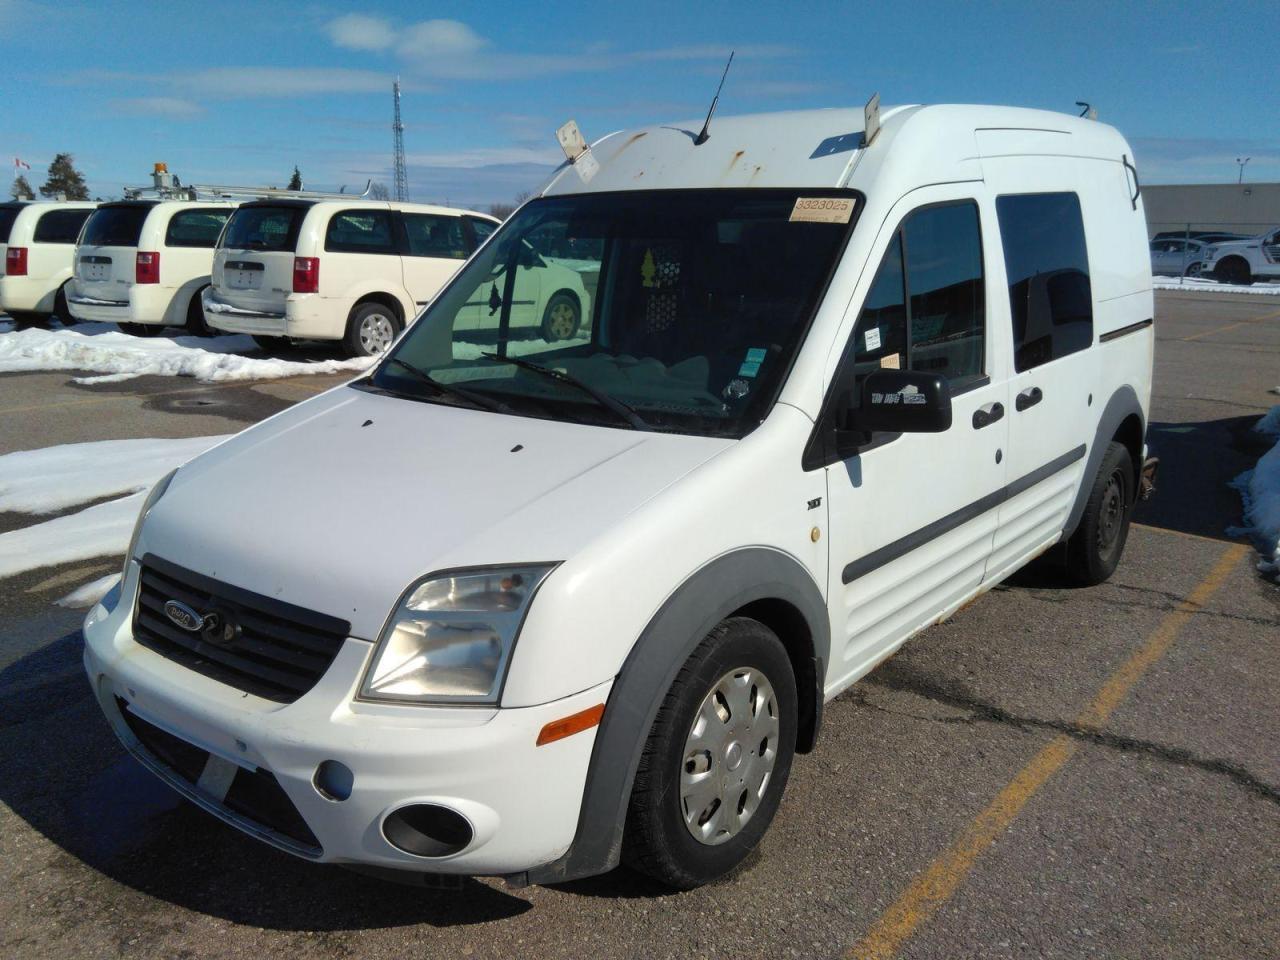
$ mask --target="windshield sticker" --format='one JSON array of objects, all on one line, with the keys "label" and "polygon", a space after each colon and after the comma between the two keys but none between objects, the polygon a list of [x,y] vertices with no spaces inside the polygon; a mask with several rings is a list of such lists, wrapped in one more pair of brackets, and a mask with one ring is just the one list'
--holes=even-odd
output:
[{"label": "windshield sticker", "polygon": [[851,198],[830,197],[810,198],[797,198],[789,219],[793,222],[809,222],[839,224],[849,224],[855,206],[855,200]]},{"label": "windshield sticker", "polygon": [[880,359],[880,369],[901,369],[900,355],[897,353],[883,355]]},{"label": "windshield sticker", "polygon": [[869,328],[865,333],[865,350],[870,351],[880,350],[882,344],[880,331],[878,327]]},{"label": "windshield sticker", "polygon": [[745,360],[748,362],[762,363],[766,358],[768,351],[764,348],[751,348],[747,350]]},{"label": "windshield sticker", "polygon": [[744,361],[741,365],[738,372],[738,377],[748,377],[753,378],[757,376],[761,366],[761,363],[757,361]]}]

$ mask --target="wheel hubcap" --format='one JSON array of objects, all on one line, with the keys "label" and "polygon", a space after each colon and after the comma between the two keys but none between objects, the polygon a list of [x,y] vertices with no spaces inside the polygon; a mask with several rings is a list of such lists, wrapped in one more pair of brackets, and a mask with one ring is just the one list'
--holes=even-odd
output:
[{"label": "wheel hubcap", "polygon": [[681,813],[689,833],[702,844],[717,845],[737,836],[756,811],[768,787],[777,756],[779,721],[775,693],[766,676],[758,670],[744,667],[729,671],[716,682],[698,709],[684,747],[680,783]]},{"label": "wheel hubcap", "polygon": [[1114,472],[1109,479],[1102,495],[1100,521],[1098,531],[1098,547],[1104,552],[1110,549],[1116,542],[1123,524],[1124,512],[1124,488],[1122,478]]},{"label": "wheel hubcap", "polygon": [[381,314],[370,314],[362,320],[359,331],[360,344],[365,353],[369,355],[379,354],[389,347],[394,337],[394,324],[390,318]]},{"label": "wheel hubcap", "polygon": [[570,304],[562,301],[552,307],[550,315],[550,330],[557,339],[566,339],[573,334],[576,319],[574,310]]}]

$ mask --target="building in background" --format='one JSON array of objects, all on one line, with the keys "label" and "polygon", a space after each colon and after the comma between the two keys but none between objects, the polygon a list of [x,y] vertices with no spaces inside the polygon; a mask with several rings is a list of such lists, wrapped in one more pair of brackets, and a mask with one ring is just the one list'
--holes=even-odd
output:
[{"label": "building in background", "polygon": [[1280,224],[1280,183],[1244,183],[1240,184],[1192,184],[1144,185],[1142,191],[1150,236],[1188,230],[1193,234],[1197,232],[1218,231],[1256,237]]}]

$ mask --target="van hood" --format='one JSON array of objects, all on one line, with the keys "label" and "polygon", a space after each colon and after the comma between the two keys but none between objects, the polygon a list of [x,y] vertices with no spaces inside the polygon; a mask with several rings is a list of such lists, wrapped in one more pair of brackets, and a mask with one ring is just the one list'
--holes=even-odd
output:
[{"label": "van hood", "polygon": [[401,594],[413,581],[433,571],[475,565],[556,562],[566,559],[679,478],[734,443],[730,440],[661,434],[518,417],[403,399],[344,386],[294,407],[234,437],[182,467],[144,524],[137,556],[149,553],[217,580],[349,621],[353,636],[374,640]]}]

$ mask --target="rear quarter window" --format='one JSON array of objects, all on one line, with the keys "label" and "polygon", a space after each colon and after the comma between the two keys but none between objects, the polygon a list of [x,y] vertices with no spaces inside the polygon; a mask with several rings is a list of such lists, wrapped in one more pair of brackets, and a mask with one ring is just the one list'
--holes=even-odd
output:
[{"label": "rear quarter window", "polygon": [[21,208],[19,207],[6,207],[0,206],[0,243],[7,243],[11,230],[14,221]]},{"label": "rear quarter window", "polygon": [[1021,372],[1089,347],[1093,338],[1092,292],[1084,227],[1079,198],[1074,192],[998,196],[996,204],[1008,281],[1014,340],[1016,371]]},{"label": "rear quarter window", "polygon": [[69,210],[52,210],[42,214],[36,225],[33,236],[33,242],[41,243],[75,244],[85,222],[94,211],[84,208]]},{"label": "rear quarter window", "polygon": [[268,251],[292,251],[295,247],[301,223],[307,211],[305,207],[279,206],[245,206],[236,209],[231,215],[221,245],[226,248]]},{"label": "rear quarter window", "polygon": [[86,224],[83,243],[87,245],[100,246],[137,246],[142,227],[150,211],[150,206],[141,206],[101,207],[93,211]]},{"label": "rear quarter window", "polygon": [[179,211],[172,216],[166,229],[165,242],[166,247],[203,248],[213,248],[231,212],[230,207],[206,210],[192,209]]},{"label": "rear quarter window", "polygon": [[325,250],[331,252],[342,252],[372,254],[394,254],[398,253],[392,229],[392,220],[390,210],[349,210],[336,213],[331,217],[326,232]]}]

